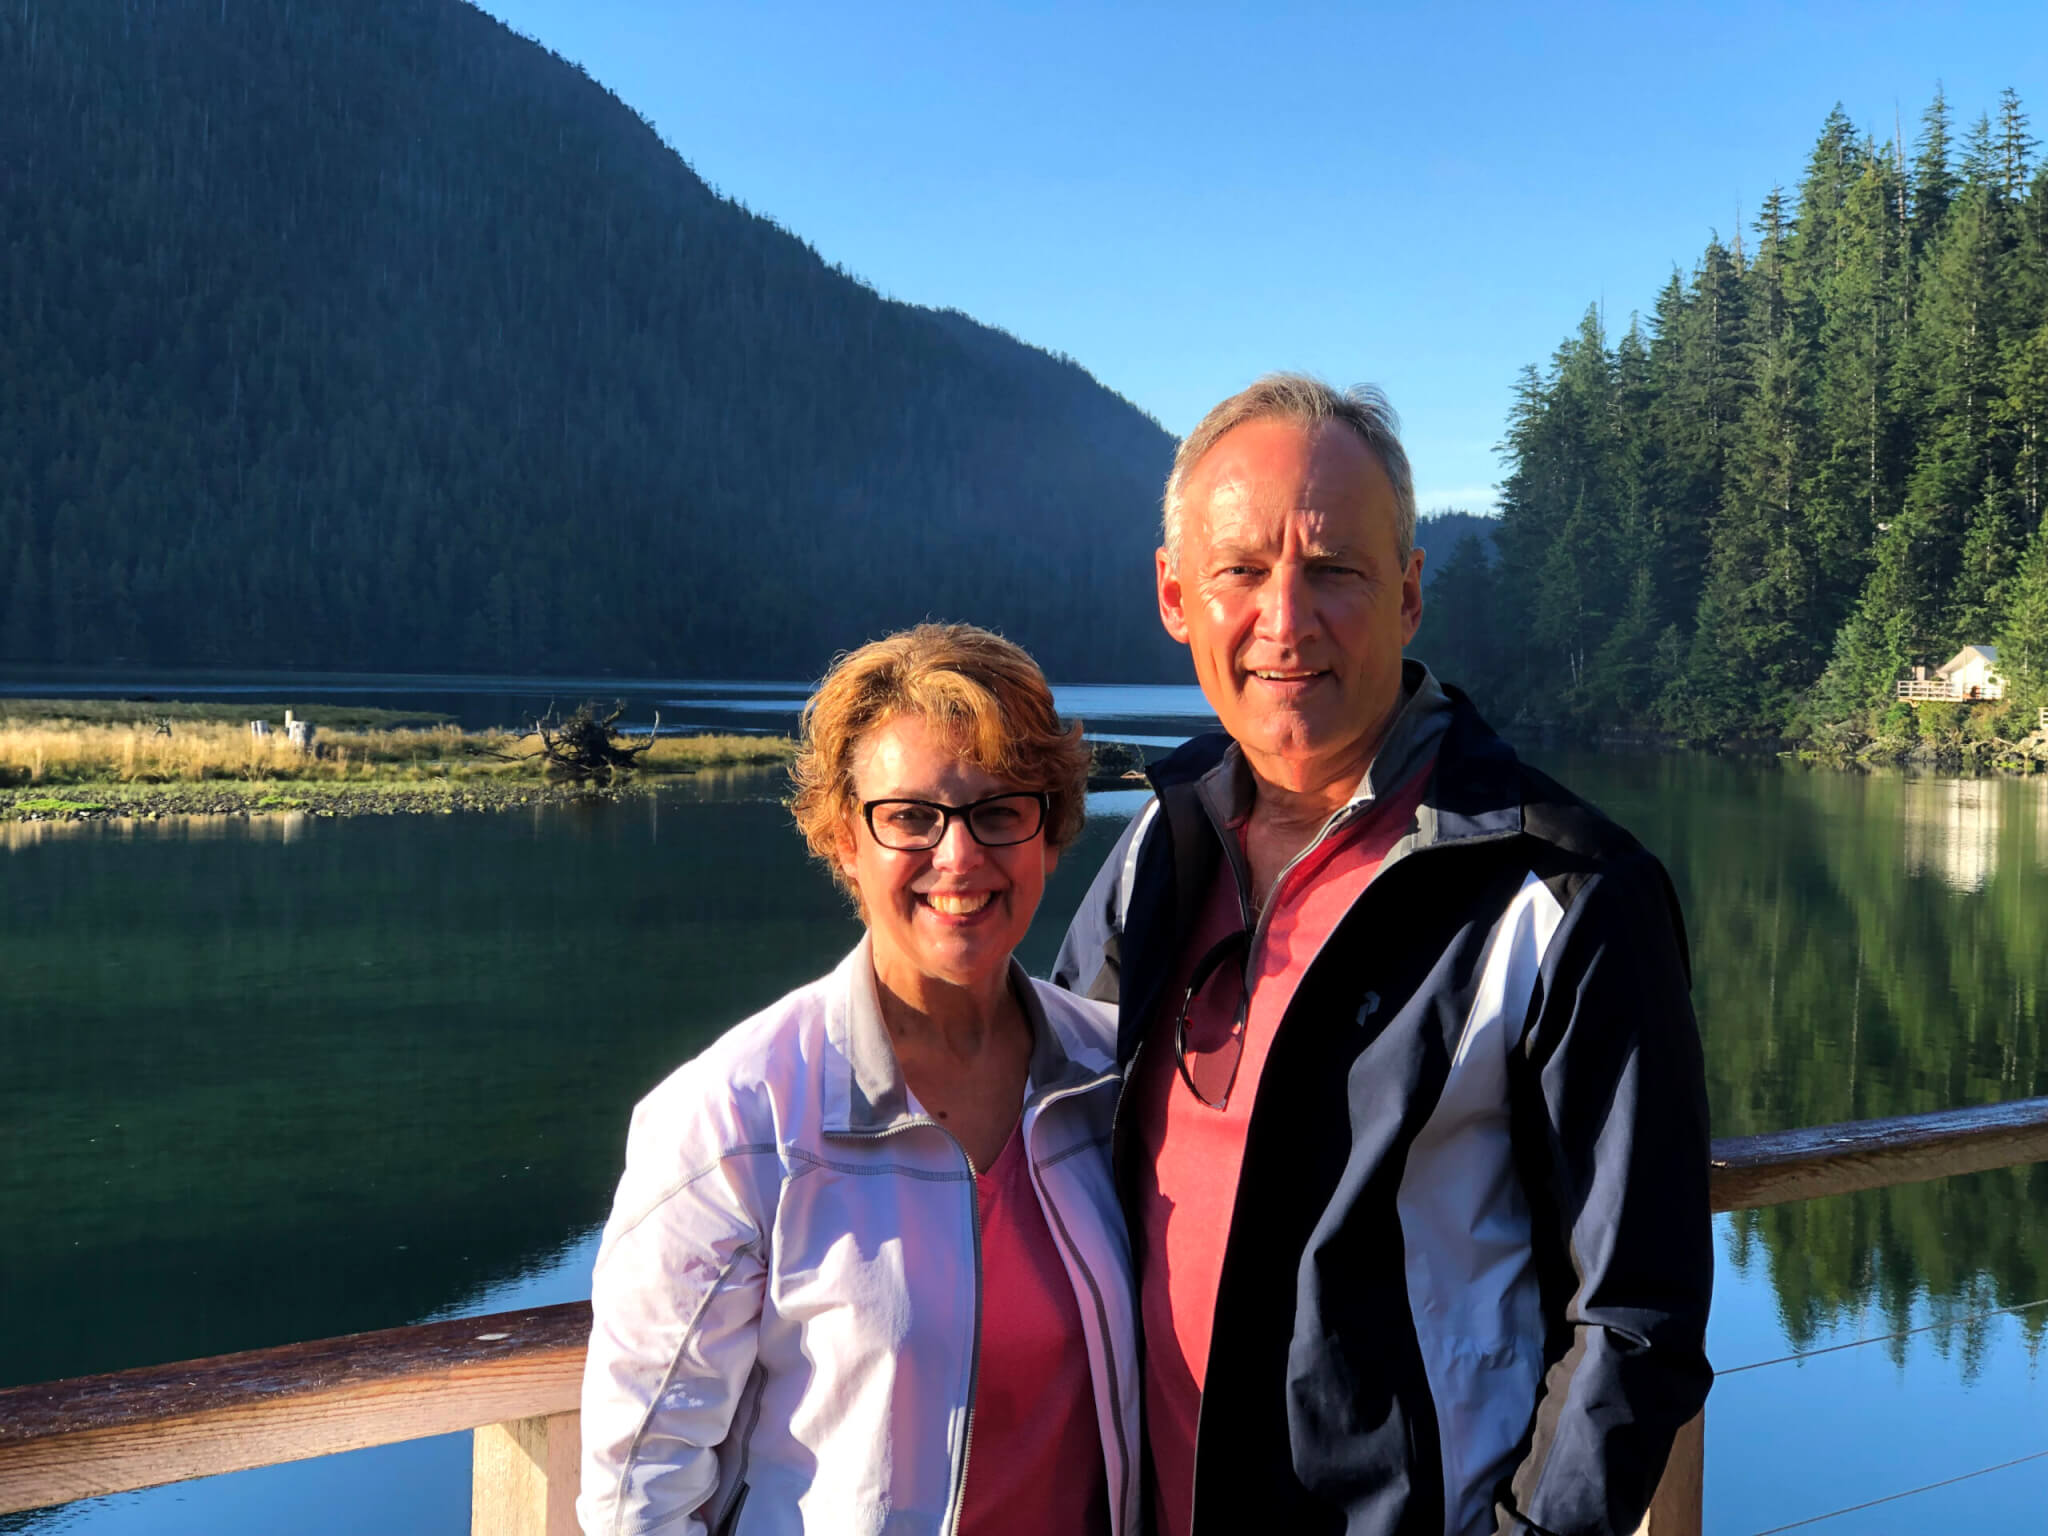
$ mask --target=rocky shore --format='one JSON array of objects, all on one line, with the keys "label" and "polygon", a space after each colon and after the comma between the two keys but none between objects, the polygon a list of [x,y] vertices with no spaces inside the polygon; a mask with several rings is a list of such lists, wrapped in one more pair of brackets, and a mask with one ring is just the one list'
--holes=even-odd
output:
[{"label": "rocky shore", "polygon": [[217,781],[159,784],[78,784],[0,789],[0,821],[152,820],[171,816],[204,815],[251,816],[294,812],[324,818],[367,815],[440,815],[507,810],[537,805],[606,802],[652,793],[675,780],[672,776],[642,778],[602,788],[526,780],[478,778],[349,784],[299,781]]},{"label": "rocky shore", "polygon": [[[776,765],[715,763],[695,770],[633,773],[604,786],[513,773],[440,778],[304,779],[214,779],[159,783],[96,781],[0,787],[0,821],[26,822],[155,819],[186,815],[241,816],[296,813],[325,818],[370,815],[432,815],[500,811],[546,805],[606,803],[679,788],[700,786],[727,773],[776,774]],[[1089,790],[1145,788],[1143,751],[1125,743],[1093,743]]]}]

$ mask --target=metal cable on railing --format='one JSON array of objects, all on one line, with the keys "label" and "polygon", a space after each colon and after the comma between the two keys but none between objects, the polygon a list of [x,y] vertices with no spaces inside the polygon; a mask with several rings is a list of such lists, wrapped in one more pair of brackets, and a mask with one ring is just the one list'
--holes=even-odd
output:
[{"label": "metal cable on railing", "polygon": [[1836,1518],[1842,1515],[1863,1511],[1922,1493],[1964,1482],[1985,1475],[2048,1457],[2048,1449],[2032,1453],[1962,1474],[1774,1527],[1758,1532],[1753,1536],[1774,1536]]},{"label": "metal cable on railing", "polygon": [[2048,1306],[2048,1296],[2025,1304],[1988,1309],[1958,1317],[1941,1320],[1890,1333],[1818,1347],[1733,1367],[1717,1369],[1714,1375],[1718,1378],[1775,1365],[1795,1362],[1831,1353],[1909,1337],[1924,1333],[1958,1328],[1999,1316],[2015,1315]]}]

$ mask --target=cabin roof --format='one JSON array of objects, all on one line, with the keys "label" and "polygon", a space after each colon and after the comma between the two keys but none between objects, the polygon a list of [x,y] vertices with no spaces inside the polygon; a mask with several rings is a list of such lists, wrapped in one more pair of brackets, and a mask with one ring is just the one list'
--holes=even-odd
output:
[{"label": "cabin roof", "polygon": [[1946,676],[1961,669],[1975,660],[1980,659],[1988,663],[1995,663],[1997,659],[1996,646],[1988,644],[1971,644],[1965,646],[1950,660],[1937,669],[1937,675]]}]

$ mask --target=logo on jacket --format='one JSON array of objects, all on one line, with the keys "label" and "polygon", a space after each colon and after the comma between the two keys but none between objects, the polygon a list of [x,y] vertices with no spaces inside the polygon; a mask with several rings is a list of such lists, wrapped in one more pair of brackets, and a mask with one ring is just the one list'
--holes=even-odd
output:
[{"label": "logo on jacket", "polygon": [[1367,991],[1356,1014],[1356,1023],[1362,1027],[1377,1013],[1381,1005],[1380,995],[1375,991]]}]

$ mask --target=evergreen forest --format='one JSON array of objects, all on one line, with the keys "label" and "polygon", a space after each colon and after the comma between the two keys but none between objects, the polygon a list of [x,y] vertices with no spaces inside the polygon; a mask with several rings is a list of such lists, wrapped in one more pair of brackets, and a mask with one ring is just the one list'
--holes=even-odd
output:
[{"label": "evergreen forest", "polygon": [[1157,498],[1174,445],[1161,427],[1074,365],[959,315],[888,301],[766,218],[714,193],[644,121],[586,74],[460,0],[6,0],[0,27],[0,662],[771,677],[815,676],[835,651],[924,616],[973,619],[1009,632],[1061,679],[1178,680],[1187,665],[1157,624],[1150,582]]},{"label": "evergreen forest", "polygon": [[1746,236],[1711,240],[1689,273],[1674,272],[1651,309],[1612,338],[1596,306],[1544,367],[1524,370],[1502,448],[1508,466],[1493,551],[1474,539],[1444,552],[1416,648],[1446,677],[1466,684],[1496,718],[1605,731],[1656,731],[1698,742],[1788,736],[1846,748],[1913,735],[1917,722],[1893,686],[1916,665],[1939,666],[1966,644],[1995,644],[2009,691],[2002,711],[1981,711],[1981,729],[2023,733],[2048,691],[2048,174],[2020,98],[2011,91],[1964,129],[1938,89],[1911,136],[1861,133],[1838,107],[1826,120],[1795,190],[1771,189]]}]

